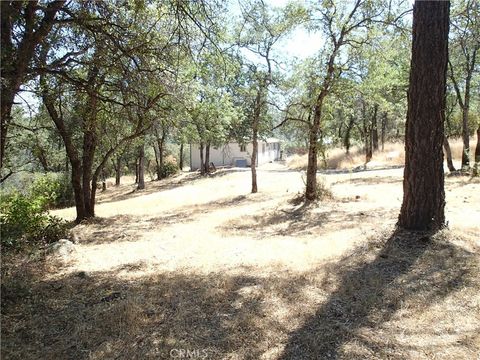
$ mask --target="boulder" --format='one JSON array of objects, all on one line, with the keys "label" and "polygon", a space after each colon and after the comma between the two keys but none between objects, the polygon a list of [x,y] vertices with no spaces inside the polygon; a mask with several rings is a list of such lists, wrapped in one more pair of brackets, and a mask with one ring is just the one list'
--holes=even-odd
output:
[{"label": "boulder", "polygon": [[46,250],[48,254],[61,257],[65,259],[69,258],[75,251],[76,253],[76,247],[74,243],[66,239],[62,239],[49,245]]}]

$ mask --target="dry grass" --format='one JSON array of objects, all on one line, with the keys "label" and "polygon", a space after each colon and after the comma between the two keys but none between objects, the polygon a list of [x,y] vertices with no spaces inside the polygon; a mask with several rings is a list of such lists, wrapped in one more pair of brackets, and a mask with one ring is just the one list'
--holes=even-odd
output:
[{"label": "dry grass", "polygon": [[[260,194],[249,194],[249,171],[223,171],[208,180],[186,175],[160,183],[148,183],[146,192],[132,192],[133,184],[103,192],[97,211],[102,218],[74,229],[80,240],[72,262],[58,263],[48,259],[34,261],[17,257],[4,257],[2,271],[2,359],[173,359],[180,349],[194,351],[208,359],[309,359],[328,358],[351,359],[474,359],[480,355],[480,256],[479,223],[480,184],[476,179],[447,178],[447,217],[451,222],[450,229],[436,234],[414,234],[393,231],[401,196],[401,169],[323,176],[335,198],[325,202],[305,204],[290,201],[303,187],[301,174],[277,165],[270,165],[258,171]],[[72,217],[72,209],[55,212],[67,218]]]},{"label": "dry grass", "polygon": [[[326,154],[326,167],[323,159],[318,159],[318,166],[321,168],[347,170],[365,165],[365,153],[361,147],[355,146],[350,149],[350,153],[346,154],[344,149],[337,148],[329,149]],[[398,166],[403,165],[405,160],[403,143],[386,143],[383,151],[378,151],[374,153],[372,158],[366,167],[375,168]],[[454,165],[458,168],[460,168],[463,146],[462,140],[459,137],[454,139],[449,139]],[[305,170],[307,166],[308,154],[303,155],[296,155],[290,156],[287,160],[287,165],[292,169],[301,170]],[[477,139],[471,138],[470,142],[471,146],[471,161],[474,162],[474,147]]]}]

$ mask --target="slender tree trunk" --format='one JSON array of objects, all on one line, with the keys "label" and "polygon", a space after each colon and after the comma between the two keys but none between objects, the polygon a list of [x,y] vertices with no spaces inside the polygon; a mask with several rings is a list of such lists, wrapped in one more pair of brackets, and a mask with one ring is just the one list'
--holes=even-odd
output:
[{"label": "slender tree trunk", "polygon": [[349,152],[351,145],[350,141],[351,131],[353,127],[354,123],[354,116],[352,115],[350,115],[349,122],[348,122],[345,134],[344,141],[344,145],[346,150],[346,154],[349,154]]},{"label": "slender tree trunk", "polygon": [[142,144],[139,148],[139,156],[138,175],[138,181],[137,190],[141,190],[145,189],[144,173],[145,169],[145,160],[144,145]]},{"label": "slender tree trunk", "polygon": [[139,160],[138,156],[135,160],[135,184],[138,184],[139,180]]},{"label": "slender tree trunk", "polygon": [[157,171],[157,179],[160,180],[164,178],[164,150],[166,137],[167,135],[165,130],[162,130],[162,135],[159,134],[158,129],[156,129],[155,136],[156,134],[157,148],[158,152]]},{"label": "slender tree trunk", "polygon": [[184,162],[183,164],[184,158],[184,146],[183,141],[180,145],[179,158],[179,168],[181,172],[183,170]]},{"label": "slender tree trunk", "polygon": [[119,157],[116,159],[115,166],[115,186],[119,186],[121,182],[121,157]]},{"label": "slender tree trunk", "polygon": [[378,140],[378,133],[377,118],[378,108],[378,104],[375,104],[374,107],[374,112],[372,120],[372,127],[371,131],[372,135],[372,139],[373,151],[378,151],[379,147]]},{"label": "slender tree trunk", "polygon": [[315,107],[313,123],[310,127],[309,132],[309,142],[308,159],[306,177],[306,191],[305,196],[307,200],[315,200],[317,197],[317,191],[316,187],[317,183],[317,177],[318,159],[318,138],[322,111],[323,99]]},{"label": "slender tree trunk", "polygon": [[[467,101],[465,98],[465,103],[464,107],[462,111],[462,138],[463,142],[462,161],[462,170],[469,170],[470,166],[470,157],[469,134],[468,122],[469,112],[469,106],[467,105]],[[467,95],[464,96],[467,98]]]},{"label": "slender tree trunk", "polygon": [[445,222],[444,208],[445,202],[443,162],[443,154],[442,147],[444,135],[446,77],[448,54],[449,11],[450,3],[446,1],[425,1],[415,0],[413,15],[413,35],[406,128],[405,149],[405,164],[403,188],[404,192],[403,201],[399,218],[399,225],[404,228],[415,230],[436,230],[443,227]]},{"label": "slender tree trunk", "polygon": [[382,116],[381,131],[381,139],[382,153],[384,150],[385,140],[386,132],[387,118],[387,114],[385,111],[383,118]]},{"label": "slender tree trunk", "polygon": [[152,147],[154,151],[155,158],[155,162],[156,166],[155,165],[157,180],[158,182],[161,178],[161,172],[159,160],[158,150],[157,145],[153,144]]},{"label": "slender tree trunk", "polygon": [[210,157],[210,143],[207,143],[205,149],[205,157],[204,170],[207,175],[210,171],[210,163],[209,165]]},{"label": "slender tree trunk", "polygon": [[255,102],[255,105],[252,124],[252,143],[251,166],[251,176],[252,176],[251,180],[252,184],[251,189],[251,193],[258,193],[257,174],[256,168],[257,164],[258,150],[258,130],[261,112],[261,108],[262,94],[263,89],[261,85],[257,91]]},{"label": "slender tree trunk", "polygon": [[473,175],[475,176],[479,176],[480,174],[480,123],[479,125],[476,132],[477,134],[477,142],[475,152],[475,162]]},{"label": "slender tree trunk", "polygon": [[106,182],[106,178],[104,170],[102,170],[102,192],[105,192],[107,189]]},{"label": "slender tree trunk", "polygon": [[363,127],[364,136],[365,150],[365,164],[366,164],[371,161],[373,155],[372,146],[372,135],[371,126],[369,126],[366,111],[366,105],[364,101],[363,103],[362,109]]},{"label": "slender tree trunk", "polygon": [[443,144],[447,160],[447,165],[450,172],[452,172],[456,171],[455,167],[454,167],[452,159],[452,155],[448,140],[448,139],[445,135],[444,137]]},{"label": "slender tree trunk", "polygon": [[204,151],[203,153],[204,147],[204,143],[202,142],[201,141],[199,146],[200,156],[200,171],[201,175],[203,175],[205,174],[204,163]]},{"label": "slender tree trunk", "polygon": [[87,217],[94,217],[94,210],[91,203],[91,197],[92,195],[91,190],[94,186],[96,189],[96,182],[91,181],[92,179],[92,173],[94,157],[95,150],[96,146],[96,142],[95,135],[92,131],[86,131],[84,135],[83,150],[82,162],[83,164],[82,168],[83,172],[82,177],[82,186],[84,197],[85,211]]}]

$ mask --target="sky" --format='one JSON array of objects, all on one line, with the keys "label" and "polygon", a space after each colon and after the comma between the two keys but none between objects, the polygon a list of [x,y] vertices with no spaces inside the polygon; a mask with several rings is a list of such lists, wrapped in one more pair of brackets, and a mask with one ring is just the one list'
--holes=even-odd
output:
[{"label": "sky", "polygon": [[[319,34],[314,34],[307,32],[303,27],[298,27],[284,40],[279,44],[278,48],[282,49],[285,56],[292,58],[296,58],[300,60],[315,55],[320,49],[322,41],[319,38]],[[266,0],[265,3],[273,7],[281,8],[287,5],[292,0]]]},{"label": "sky", "polygon": [[[320,34],[309,33],[306,29],[299,27],[275,45],[275,52],[283,61],[290,62],[294,60],[301,60],[313,56],[320,50],[321,44]],[[36,108],[38,105],[38,100],[29,93],[23,92],[21,95],[23,99],[17,96],[15,100],[16,102],[21,103],[27,114],[31,111],[36,112]],[[265,0],[265,3],[274,8],[281,8],[287,5],[290,0]],[[240,13],[237,0],[231,2],[234,14],[236,12]],[[244,54],[252,61],[254,61],[254,57],[247,54]],[[32,108],[29,109],[24,100],[31,104]],[[303,0],[295,0],[298,1],[305,1]]]}]

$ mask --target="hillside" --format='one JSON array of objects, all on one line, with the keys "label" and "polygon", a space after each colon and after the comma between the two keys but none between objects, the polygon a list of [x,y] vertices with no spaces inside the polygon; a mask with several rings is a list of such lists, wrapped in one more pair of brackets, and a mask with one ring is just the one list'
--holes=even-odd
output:
[{"label": "hillside", "polygon": [[[297,201],[296,194],[303,189],[302,174],[279,164],[270,164],[259,169],[259,194],[249,194],[249,171],[242,169],[221,170],[206,179],[187,173],[163,182],[148,182],[146,191],[133,191],[134,185],[127,183],[98,195],[97,220],[76,226],[73,230],[78,240],[73,255],[55,262],[27,261],[6,276],[2,293],[4,306],[2,355],[6,358],[94,358],[98,359],[169,358],[177,348],[206,352],[209,359],[307,359],[319,353],[346,358],[412,358],[471,359],[478,355],[480,324],[479,240],[480,226],[480,182],[466,177],[446,177],[448,229],[433,236],[394,231],[402,194],[402,169],[325,175],[324,180],[333,193],[333,198],[306,205]],[[74,208],[53,212],[70,220],[74,215]]]}]

